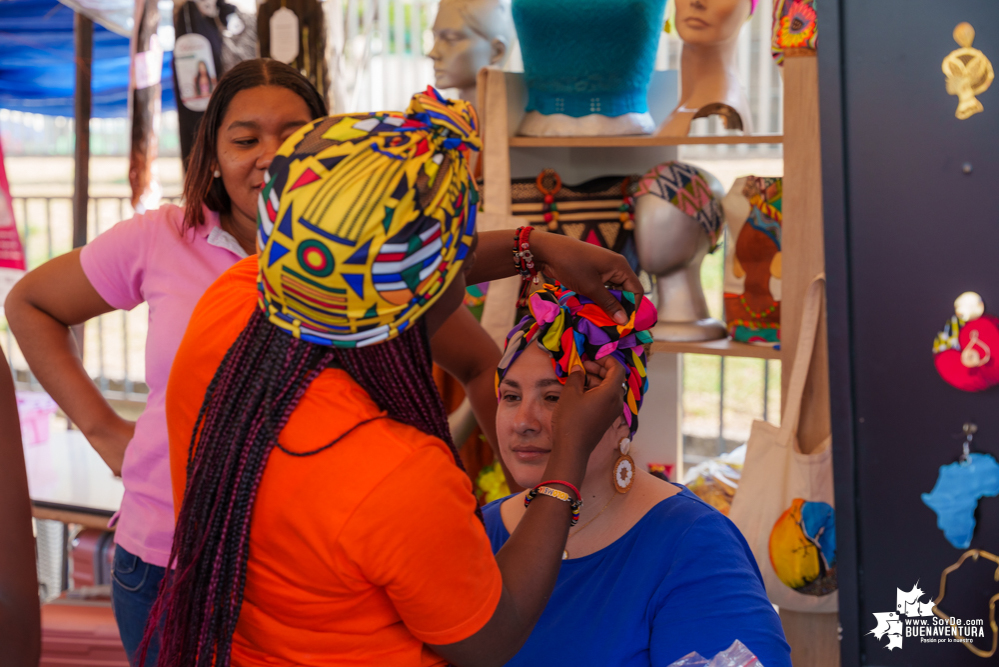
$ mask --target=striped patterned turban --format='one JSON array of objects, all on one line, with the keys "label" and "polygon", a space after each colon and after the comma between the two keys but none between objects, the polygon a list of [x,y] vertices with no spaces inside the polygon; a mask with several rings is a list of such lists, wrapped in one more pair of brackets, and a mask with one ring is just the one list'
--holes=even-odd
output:
[{"label": "striped patterned turban", "polygon": [[303,340],[326,346],[359,347],[392,339],[418,320],[446,289],[463,264],[473,240],[478,196],[469,168],[468,152],[480,149],[475,111],[467,102],[442,98],[432,87],[414,96],[406,113],[390,112],[326,117],[304,126],[285,142],[271,163],[258,206],[259,304],[273,324]]},{"label": "striped patterned turban", "polygon": [[710,239],[712,252],[716,249],[720,241],[724,216],[719,196],[713,192],[709,179],[713,181],[713,177],[691,165],[675,161],[669,161],[652,168],[640,181],[635,196],[654,195],[672,204],[686,214],[695,219],[708,235]]},{"label": "striped patterned turban", "polygon": [[497,369],[496,385],[499,396],[499,385],[508,370],[533,340],[550,354],[557,378],[564,384],[572,368],[583,361],[595,361],[610,355],[625,366],[627,372],[627,393],[624,403],[624,416],[632,437],[638,428],[638,412],[648,387],[645,345],[653,343],[650,329],[657,323],[657,310],[646,297],[629,292],[610,290],[623,307],[629,319],[625,325],[618,325],[597,305],[589,299],[558,285],[546,284],[543,289],[531,295],[528,302],[530,311],[508,335],[505,352]]}]

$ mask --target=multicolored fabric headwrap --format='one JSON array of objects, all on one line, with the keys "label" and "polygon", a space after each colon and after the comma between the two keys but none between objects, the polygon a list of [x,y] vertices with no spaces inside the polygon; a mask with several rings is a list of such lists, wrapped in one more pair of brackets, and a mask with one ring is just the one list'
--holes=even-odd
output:
[{"label": "multicolored fabric headwrap", "polygon": [[674,205],[684,213],[694,218],[709,236],[711,244],[711,253],[716,249],[720,241],[724,216],[720,200],[712,190],[704,172],[691,165],[675,161],[669,161],[652,168],[639,182],[635,197],[652,194]]},{"label": "multicolored fabric headwrap", "polygon": [[475,111],[466,101],[444,99],[432,88],[414,96],[406,113],[390,112],[324,117],[300,129],[284,143],[271,164],[258,204],[259,303],[272,324],[303,340],[326,346],[359,347],[392,339],[418,320],[445,290],[462,265],[473,241],[478,196],[469,166],[468,151],[480,149]]},{"label": "multicolored fabric headwrap", "polygon": [[610,355],[627,368],[627,393],[624,403],[624,416],[632,437],[638,428],[638,413],[648,387],[645,345],[653,342],[650,330],[657,322],[657,310],[646,297],[629,292],[611,290],[611,294],[621,303],[628,318],[626,325],[617,325],[602,308],[589,299],[559,285],[546,284],[543,289],[532,294],[528,301],[530,311],[508,335],[504,354],[498,366],[496,377],[497,396],[499,396],[499,385],[508,370],[530,343],[535,342],[550,354],[557,378],[564,384],[572,368],[586,360],[595,361]]}]

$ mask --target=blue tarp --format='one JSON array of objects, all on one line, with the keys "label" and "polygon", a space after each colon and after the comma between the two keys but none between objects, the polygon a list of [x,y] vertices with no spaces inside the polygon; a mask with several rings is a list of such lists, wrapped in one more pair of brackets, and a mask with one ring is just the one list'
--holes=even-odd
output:
[{"label": "blue tarp", "polygon": [[[0,108],[50,115],[74,116],[75,60],[73,26],[74,11],[54,0],[0,0]],[[127,115],[129,59],[129,40],[95,24],[92,74],[92,117],[123,117]],[[165,52],[162,79],[162,109],[175,109],[172,81],[171,60],[172,52]]]}]

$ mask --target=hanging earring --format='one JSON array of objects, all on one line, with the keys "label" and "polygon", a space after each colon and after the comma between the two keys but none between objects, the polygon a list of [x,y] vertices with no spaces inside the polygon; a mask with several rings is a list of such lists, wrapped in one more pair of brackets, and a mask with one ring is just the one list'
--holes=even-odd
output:
[{"label": "hanging earring", "polygon": [[221,174],[220,170],[216,169],[213,173],[214,178],[218,178],[222,175]]},{"label": "hanging earring", "polygon": [[613,481],[616,492],[623,494],[627,493],[630,489],[634,480],[635,472],[634,460],[629,456],[631,441],[628,437],[621,439],[619,447],[620,454],[613,466]]}]

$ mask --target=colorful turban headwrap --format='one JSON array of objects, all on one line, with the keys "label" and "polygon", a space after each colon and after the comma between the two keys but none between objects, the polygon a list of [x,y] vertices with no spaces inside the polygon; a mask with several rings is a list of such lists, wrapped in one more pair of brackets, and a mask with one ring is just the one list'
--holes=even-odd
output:
[{"label": "colorful turban headwrap", "polygon": [[648,387],[645,345],[654,341],[649,330],[657,323],[657,310],[646,297],[629,292],[611,290],[611,294],[621,303],[628,318],[626,325],[619,325],[599,306],[589,299],[558,285],[546,284],[543,289],[532,294],[528,301],[530,311],[508,335],[504,354],[498,366],[496,378],[497,396],[500,383],[508,370],[533,340],[550,354],[557,378],[564,384],[572,368],[583,361],[595,361],[610,355],[627,368],[627,394],[624,401],[624,416],[632,437],[638,428],[638,413]]},{"label": "colorful turban headwrap", "polygon": [[446,289],[465,260],[473,240],[478,196],[468,163],[468,151],[480,149],[475,111],[467,102],[442,98],[432,87],[414,96],[406,113],[388,112],[325,117],[303,127],[285,142],[271,163],[258,204],[259,304],[272,324],[303,340],[326,346],[361,347],[394,338],[419,319]]},{"label": "colorful turban headwrap", "polygon": [[691,165],[675,161],[669,161],[652,168],[639,182],[635,197],[651,194],[665,200],[696,220],[708,235],[711,243],[711,253],[717,248],[721,238],[724,215],[720,201],[711,188],[704,172]]}]

